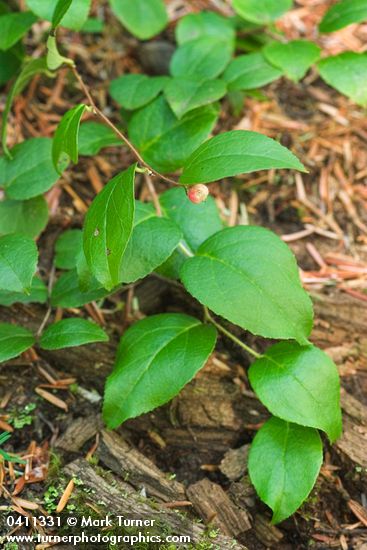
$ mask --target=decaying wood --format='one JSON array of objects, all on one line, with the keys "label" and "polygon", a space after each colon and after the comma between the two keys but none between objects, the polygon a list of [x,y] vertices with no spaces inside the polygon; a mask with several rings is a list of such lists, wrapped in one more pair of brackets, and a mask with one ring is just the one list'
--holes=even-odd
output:
[{"label": "decaying wood", "polygon": [[138,491],[144,490],[147,496],[153,497],[160,501],[167,502],[181,500],[185,500],[185,492],[182,484],[174,480],[169,480],[165,474],[155,466],[152,461],[130,445],[120,436],[116,433],[112,432],[102,431],[98,454],[101,461],[116,474],[125,479]]},{"label": "decaying wood", "polygon": [[205,524],[211,524],[217,527],[228,536],[232,536],[237,538],[251,528],[249,518],[245,510],[237,507],[230,499],[222,488],[205,477],[204,479],[188,487],[187,494],[197,512],[202,518]]},{"label": "decaying wood", "polygon": [[246,473],[247,469],[247,464],[249,448],[249,445],[244,445],[237,449],[231,449],[227,451],[220,464],[220,470],[229,480],[234,481],[238,480]]},{"label": "decaying wood", "polygon": [[336,447],[346,455],[351,460],[363,468],[367,468],[367,426],[364,426],[351,421],[346,415],[343,424],[343,433],[341,438],[335,443]]},{"label": "decaying wood", "polygon": [[80,417],[72,421],[64,432],[55,442],[54,446],[68,452],[78,452],[88,440],[95,436],[98,431],[102,426],[102,422],[100,417],[91,415],[87,417]]},{"label": "decaying wood", "polygon": [[[74,476],[84,484],[80,490],[89,489],[84,498],[85,503],[88,507],[88,494],[92,495],[90,501],[94,507],[99,506],[101,510],[101,517],[105,514],[107,509],[110,515],[121,515],[131,519],[145,519],[154,520],[161,528],[161,533],[166,532],[173,534],[190,536],[194,544],[207,539],[205,526],[201,525],[178,512],[166,508],[143,497],[140,493],[133,490],[127,483],[115,478],[110,482],[104,477],[96,473],[94,469],[82,458],[67,465],[64,469],[65,475]],[[225,550],[247,550],[244,546],[219,533],[216,538],[211,541],[214,547]],[[105,503],[103,508],[101,504],[96,504],[96,501]]]}]

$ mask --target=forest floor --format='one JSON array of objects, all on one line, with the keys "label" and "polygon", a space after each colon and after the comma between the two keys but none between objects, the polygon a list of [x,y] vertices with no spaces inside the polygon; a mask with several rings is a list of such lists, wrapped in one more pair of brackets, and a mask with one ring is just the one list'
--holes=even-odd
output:
[{"label": "forest floor", "polygon": [[[169,405],[126,423],[113,433],[104,430],[100,416],[104,379],[110,373],[119,336],[129,324],[147,314],[169,311],[183,311],[200,315],[200,309],[178,284],[152,276],[99,305],[93,304],[71,313],[88,316],[105,326],[111,342],[53,352],[32,350],[0,367],[0,431],[9,430],[13,435],[5,448],[26,458],[26,466],[0,467],[0,534],[7,533],[5,507],[24,514],[53,512],[72,476],[77,480],[64,513],[87,514],[97,518],[109,513],[155,518],[163,531],[192,535],[193,548],[303,549],[318,548],[367,549],[367,126],[365,112],[323,84],[313,70],[298,86],[282,80],[266,88],[263,101],[247,98],[240,116],[233,116],[225,103],[216,132],[231,128],[251,129],[279,139],[294,151],[306,165],[310,173],[303,175],[280,171],[251,174],[210,186],[224,220],[229,224],[253,222],[271,228],[287,242],[297,256],[304,285],[312,296],[315,309],[315,327],[311,340],[331,355],[341,372],[344,436],[331,447],[325,439],[325,460],[314,491],[298,512],[278,526],[271,526],[269,509],[259,501],[248,479],[246,463],[247,446],[268,414],[253,394],[247,378],[248,356],[225,338],[199,375]],[[153,73],[164,56],[122,33],[120,25],[107,15],[106,33],[98,35],[64,33],[68,55],[74,58],[97,101],[113,119],[119,122],[118,108],[108,99],[108,81],[128,71]],[[47,196],[51,216],[49,226],[39,239],[41,258],[40,273],[46,282],[50,277],[55,239],[67,228],[80,228],[88,204],[113,174],[126,168],[134,158],[124,146],[105,149],[95,157],[82,157],[78,165],[70,168]],[[84,97],[69,72],[63,68],[54,80],[36,76],[24,94],[16,99],[10,126],[10,139],[15,142],[31,136],[52,136],[62,113]],[[318,0],[302,0],[282,23],[289,37],[309,36],[329,3]],[[366,40],[367,26],[355,25],[326,38],[323,46],[332,54],[350,48],[360,52]],[[38,329],[48,306],[18,305],[0,309],[0,319]],[[217,1],[169,2],[172,21],[191,7],[207,8],[222,3]],[[261,350],[266,343],[237,329],[239,336]],[[142,179],[136,187],[140,199],[151,199]],[[159,39],[164,49],[173,36],[173,26]],[[157,188],[162,191],[166,185],[156,181]],[[4,106],[5,94],[1,94],[0,109]],[[57,318],[68,312],[58,309]],[[158,548],[147,544],[135,548]],[[73,547],[57,545],[58,550]]]}]

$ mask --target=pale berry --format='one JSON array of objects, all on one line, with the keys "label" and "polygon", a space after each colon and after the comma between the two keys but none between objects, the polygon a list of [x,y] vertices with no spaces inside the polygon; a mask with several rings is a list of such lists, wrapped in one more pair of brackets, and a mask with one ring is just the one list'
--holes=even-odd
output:
[{"label": "pale berry", "polygon": [[203,184],[198,184],[191,186],[187,191],[187,195],[190,201],[196,204],[198,204],[204,202],[207,198],[209,194],[209,190],[207,186]]}]

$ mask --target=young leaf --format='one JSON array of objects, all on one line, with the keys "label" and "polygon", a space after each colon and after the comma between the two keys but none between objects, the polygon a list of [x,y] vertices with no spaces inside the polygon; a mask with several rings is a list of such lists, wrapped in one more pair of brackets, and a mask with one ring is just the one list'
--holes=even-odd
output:
[{"label": "young leaf", "polygon": [[95,342],[104,342],[108,341],[108,335],[98,325],[87,320],[79,318],[71,318],[69,319],[64,319],[53,324],[48,327],[43,334],[40,340],[40,348],[48,350],[54,350],[85,345]]},{"label": "young leaf", "polygon": [[175,30],[176,40],[179,45],[201,38],[210,36],[228,42],[233,44],[235,39],[235,32],[234,27],[229,19],[211,11],[203,11],[196,13],[191,13],[183,17],[179,20]]},{"label": "young leaf", "polygon": [[80,122],[82,116],[86,108],[86,105],[82,104],[74,107],[66,113],[63,116],[58,126],[54,136],[52,150],[52,155],[53,163],[57,171],[61,174],[67,165],[70,159],[75,165],[78,161],[78,138]]},{"label": "young leaf", "polygon": [[319,30],[326,33],[333,32],[343,28],[353,23],[361,22],[367,19],[367,0],[343,0],[331,6],[331,7],[326,13],[319,26]]},{"label": "young leaf", "polygon": [[131,165],[128,169],[114,177],[97,196],[89,208],[85,221],[83,239],[84,251],[88,265],[95,277],[109,291],[120,282],[120,274],[123,256],[132,232],[134,217],[134,181],[136,165]]},{"label": "young leaf", "polygon": [[233,9],[243,18],[254,23],[263,24],[268,24],[277,19],[292,7],[292,0],[262,0],[260,3],[259,0],[233,0]]},{"label": "young leaf", "polygon": [[158,98],[132,116],[129,126],[129,136],[134,145],[138,148],[146,162],[158,171],[167,173],[182,167],[193,152],[208,136],[215,124],[218,114],[218,110],[215,106],[211,105],[194,110],[187,114],[179,120],[174,114],[163,97]]},{"label": "young leaf", "polygon": [[42,280],[35,276],[32,281],[30,292],[28,295],[21,293],[16,292],[0,291],[0,306],[10,306],[16,303],[21,303],[25,304],[32,303],[38,303],[42,304],[46,303],[48,296],[48,290],[46,286]]},{"label": "young leaf", "polygon": [[58,0],[52,16],[52,26],[54,30],[60,23],[62,19],[65,15],[66,13],[69,9],[73,1],[74,0]]},{"label": "young leaf", "polygon": [[161,92],[166,84],[169,80],[169,78],[164,76],[150,77],[142,74],[128,74],[111,81],[109,92],[112,98],[125,109],[130,110],[134,110],[140,108],[149,103]]},{"label": "young leaf", "polygon": [[179,119],[188,112],[194,109],[211,103],[222,98],[226,93],[226,86],[224,82],[218,79],[214,80],[208,80],[204,82],[200,82],[194,79],[189,79],[182,77],[171,79],[165,87],[164,92],[166,99],[174,113]]},{"label": "young leaf", "polygon": [[209,79],[213,79],[220,75],[228,64],[231,58],[233,48],[232,44],[227,41],[218,39],[218,37],[206,36],[185,43],[176,50],[171,60],[170,69],[172,76],[177,77],[193,77],[202,82]]},{"label": "young leaf", "polygon": [[91,121],[80,124],[78,144],[79,154],[83,156],[93,156],[98,154],[100,150],[106,147],[121,145],[121,139],[117,137],[114,131],[106,125]]},{"label": "young leaf", "polygon": [[162,314],[146,318],[136,323],[126,331],[122,338],[118,350],[114,370],[107,380],[103,412],[104,418],[109,428],[115,428],[126,420],[147,412],[167,402],[179,393],[182,388],[187,384],[204,365],[213,349],[216,341],[216,331],[210,326],[201,324],[198,320],[183,314]]},{"label": "young leaf", "polygon": [[105,289],[95,280],[95,288],[90,287],[87,292],[83,292],[80,288],[77,272],[75,269],[63,274],[57,281],[52,289],[51,298],[51,305],[55,307],[70,308],[75,308],[80,307],[90,302],[102,299],[110,293]]},{"label": "young leaf", "polygon": [[268,63],[264,56],[261,52],[257,52],[236,57],[236,58],[231,61],[224,73],[223,78],[227,84],[229,91],[250,90],[266,85],[282,76],[282,72],[279,69]]},{"label": "young leaf", "polygon": [[25,201],[5,200],[0,202],[0,235],[16,233],[28,236],[32,238],[37,237],[43,230],[46,226],[48,221],[48,206],[43,196],[39,196],[32,199]]},{"label": "young leaf", "polygon": [[216,313],[256,335],[273,338],[295,339],[301,344],[307,344],[312,325],[312,303],[306,292],[302,288],[295,259],[290,249],[272,232],[264,228],[252,226],[239,226],[224,229],[211,237],[200,246],[195,256],[186,260],[181,269],[181,279],[187,290],[197,299]]},{"label": "young leaf", "polygon": [[16,145],[11,151],[12,158],[8,159],[4,157],[0,160],[0,186],[4,187],[8,198],[18,200],[26,200],[37,196],[49,190],[59,177],[53,165],[51,156],[52,140],[48,138],[32,138]]},{"label": "young leaf", "polygon": [[297,82],[303,78],[310,67],[314,63],[319,59],[321,50],[317,45],[312,42],[304,40],[295,40],[287,43],[275,42],[269,43],[263,50],[264,54],[268,61],[283,71],[285,75],[289,77],[293,81]]},{"label": "young leaf", "polygon": [[37,18],[30,12],[20,12],[18,13],[10,13],[0,16],[0,27],[1,31],[0,36],[0,50],[7,50],[19,41],[28,31],[37,20]]},{"label": "young leaf", "polygon": [[306,171],[304,167],[295,155],[276,141],[262,134],[254,132],[241,130],[234,130],[217,135],[203,143],[191,156],[185,163],[183,172],[179,181],[184,184],[201,183],[207,183],[223,178],[265,169],[278,168],[285,168]]},{"label": "young leaf", "polygon": [[31,283],[37,267],[38,253],[37,248],[33,240],[28,237],[15,234],[0,236],[0,289],[15,292],[29,293],[31,287]]},{"label": "young leaf", "polygon": [[274,417],[267,421],[256,435],[251,446],[249,456],[249,472],[251,481],[260,497],[273,511],[272,523],[279,523],[295,512],[309,495],[317,479],[323,461],[322,443],[317,430],[288,423]]},{"label": "young leaf", "polygon": [[262,358],[256,360],[252,365],[249,372],[250,383],[261,400],[271,413],[287,421],[324,430],[332,441],[336,440],[341,434],[341,414],[339,402],[340,398],[340,386],[337,368],[331,359],[321,350],[313,346],[302,347],[294,343],[283,342],[270,347]]},{"label": "young leaf", "polygon": [[[72,0],[71,4],[62,18],[57,24],[72,30],[77,31],[81,29],[87,19],[91,4],[91,0]],[[37,15],[42,19],[50,21],[56,21],[55,7],[57,3],[56,0],[26,0],[27,6]],[[68,4],[70,0],[64,0],[64,3]]]},{"label": "young leaf", "polygon": [[57,43],[55,35],[50,34],[47,40],[47,57],[46,55],[47,66],[51,71],[55,71],[64,64],[68,65],[73,66],[74,64],[73,60],[64,56],[60,54]]},{"label": "young leaf", "polygon": [[110,4],[113,11],[124,27],[128,29],[131,34],[142,40],[146,40],[154,36],[164,29],[168,22],[168,17],[163,0],[134,0],[132,3],[131,0],[110,0]]},{"label": "young leaf", "polygon": [[22,327],[16,325],[5,323],[0,323],[0,362],[3,362],[18,356],[29,348],[34,344],[35,340],[32,334],[27,330]]},{"label": "young leaf", "polygon": [[321,77],[331,86],[347,96],[360,106],[367,106],[367,88],[365,84],[367,79],[367,53],[345,52],[336,56],[326,58],[319,62],[318,66]]},{"label": "young leaf", "polygon": [[81,230],[77,229],[70,229],[61,234],[55,244],[55,255],[54,262],[56,267],[60,269],[72,269],[76,267],[78,254],[79,254],[83,247],[83,234]]},{"label": "young leaf", "polygon": [[182,236],[181,232],[174,222],[163,218],[157,217],[153,206],[149,204],[145,204],[137,201],[135,215],[134,226],[131,238],[128,244],[122,260],[120,271],[120,280],[125,283],[133,282],[146,276],[167,260],[177,246]]}]

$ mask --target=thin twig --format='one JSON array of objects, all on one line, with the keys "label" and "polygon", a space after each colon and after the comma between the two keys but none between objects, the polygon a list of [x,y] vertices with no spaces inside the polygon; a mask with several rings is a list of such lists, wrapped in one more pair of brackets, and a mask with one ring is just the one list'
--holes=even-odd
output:
[{"label": "thin twig", "polygon": [[154,206],[158,217],[162,217],[162,212],[159,200],[159,198],[152,180],[150,175],[146,172],[144,172],[144,179],[150,193],[152,200]]}]

